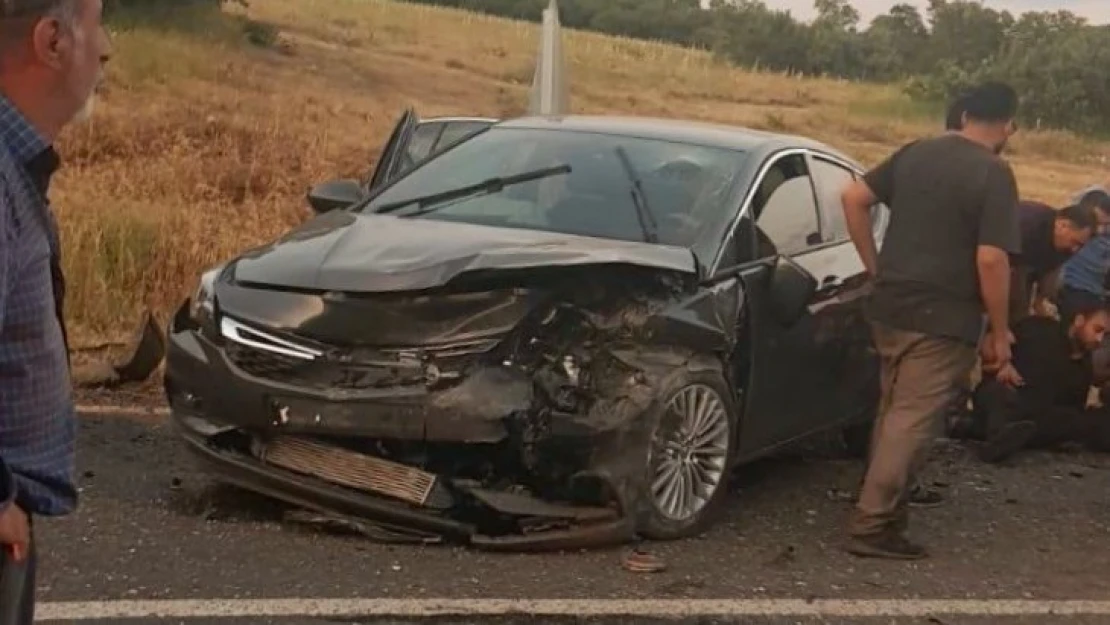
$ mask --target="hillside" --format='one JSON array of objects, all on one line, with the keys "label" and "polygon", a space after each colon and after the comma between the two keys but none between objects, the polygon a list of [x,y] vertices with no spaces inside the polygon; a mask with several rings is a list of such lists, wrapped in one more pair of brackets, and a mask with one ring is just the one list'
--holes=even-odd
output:
[{"label": "hillside", "polygon": [[[312,183],[337,176],[363,176],[403,107],[413,104],[424,115],[454,114],[513,115],[524,110],[537,41],[537,26],[440,8],[372,0],[269,0],[252,2],[249,28],[229,17],[177,10],[170,26],[156,27],[134,18],[114,26],[115,53],[108,84],[92,123],[71,129],[58,145],[67,161],[53,195],[62,226],[71,297],[69,312],[79,344],[129,328],[145,304],[166,314],[193,286],[199,270],[241,249],[268,239],[309,215],[302,195]],[[572,106],[576,111],[685,117],[807,134],[836,145],[870,164],[901,141],[941,129],[941,114],[911,103],[894,88],[736,71],[703,54],[670,46],[568,31],[565,46],[572,89]],[[1110,146],[1064,133],[1021,132],[1010,151],[1023,195],[1058,203],[1083,185],[1110,177],[1105,164]]]}]

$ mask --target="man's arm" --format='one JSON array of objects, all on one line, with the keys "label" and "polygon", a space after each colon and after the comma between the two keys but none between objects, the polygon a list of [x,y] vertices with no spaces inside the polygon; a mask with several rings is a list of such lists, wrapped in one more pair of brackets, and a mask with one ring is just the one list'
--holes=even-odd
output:
[{"label": "man's arm", "polygon": [[1033,307],[1035,314],[1043,316],[1050,316],[1049,305],[1053,302],[1058,291],[1059,278],[1061,271],[1059,267],[1040,276],[1036,284],[1036,292],[1033,298]]},{"label": "man's arm", "polygon": [[864,180],[855,180],[846,187],[841,196],[846,225],[850,237],[867,272],[872,276],[877,275],[878,259],[878,254],[871,221],[871,208],[877,201],[877,197]]},{"label": "man's arm", "polygon": [[987,312],[989,328],[992,332],[1007,329],[1009,325],[1010,283],[1011,274],[1008,253],[1002,249],[991,245],[980,245],[977,251],[976,262],[980,285],[980,293],[983,304]]},{"label": "man's arm", "polygon": [[979,221],[976,263],[980,286],[980,296],[987,314],[989,327],[988,347],[995,360],[994,366],[1001,366],[1009,361],[1011,336],[1009,329],[1010,281],[1011,277],[1009,255],[1020,252],[1021,244],[1019,222],[1016,207],[1018,198],[1016,181],[1010,167],[1001,161],[996,161],[988,170],[984,180],[983,199]]},{"label": "man's arm", "polygon": [[[12,211],[12,205],[6,193],[0,192],[0,335],[2,335],[6,316],[7,302],[11,288],[11,276],[13,272],[14,248],[17,238]],[[4,459],[0,456],[0,515],[15,501],[16,487],[14,476]],[[0,413],[0,420],[5,416]]]},{"label": "man's arm", "polygon": [[0,458],[0,514],[6,511],[9,506],[13,504],[16,492],[16,488],[14,476],[2,458]]},{"label": "man's arm", "polygon": [[890,204],[890,198],[893,192],[895,161],[902,150],[900,150],[866,173],[861,180],[855,180],[847,185],[841,194],[842,206],[849,235],[866,270],[873,277],[877,275],[878,267],[878,254],[871,221],[871,208],[879,202]]}]

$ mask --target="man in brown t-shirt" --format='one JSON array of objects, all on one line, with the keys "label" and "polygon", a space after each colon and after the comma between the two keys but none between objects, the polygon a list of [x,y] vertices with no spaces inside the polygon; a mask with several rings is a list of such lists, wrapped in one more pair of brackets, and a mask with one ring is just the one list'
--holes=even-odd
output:
[{"label": "man in brown t-shirt", "polygon": [[[866,307],[881,360],[882,390],[865,477],[849,527],[848,551],[856,555],[908,559],[925,557],[925,549],[906,539],[908,487],[923,463],[929,444],[941,431],[945,411],[954,402],[972,371],[981,339],[990,345],[997,366],[1009,363],[1012,338],[1009,329],[1010,255],[1021,252],[1017,211],[1018,189],[1012,171],[999,155],[1015,128],[1017,96],[1007,84],[987,83],[964,94],[961,129],[906,145],[847,188],[842,197],[849,232],[867,270],[873,277],[873,291]],[[870,210],[879,201],[890,208],[890,220],[880,254],[872,233]]]}]

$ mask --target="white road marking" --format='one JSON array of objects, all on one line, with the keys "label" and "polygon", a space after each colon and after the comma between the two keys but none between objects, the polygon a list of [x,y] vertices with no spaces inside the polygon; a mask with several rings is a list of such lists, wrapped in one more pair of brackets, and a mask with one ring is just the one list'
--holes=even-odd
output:
[{"label": "white road marking", "polygon": [[136,406],[114,405],[76,405],[76,411],[80,414],[109,414],[133,416],[148,416],[152,415],[163,416],[167,416],[171,413],[167,407],[152,407]]},{"label": "white road marking", "polygon": [[383,617],[406,618],[436,616],[492,616],[518,614],[545,616],[611,616],[672,618],[693,617],[926,617],[942,615],[971,616],[1110,615],[1110,600],[956,600],[936,599],[844,600],[822,599],[809,601],[802,599],[674,600],[544,600],[486,599],[329,599],[290,598],[286,599],[225,599],[47,602],[37,605],[37,621],[78,621],[100,619],[257,617]]}]

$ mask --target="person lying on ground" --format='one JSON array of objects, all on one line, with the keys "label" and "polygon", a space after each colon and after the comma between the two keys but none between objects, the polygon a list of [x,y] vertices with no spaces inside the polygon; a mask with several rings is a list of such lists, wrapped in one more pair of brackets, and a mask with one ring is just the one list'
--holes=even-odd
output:
[{"label": "person lying on ground", "polygon": [[1014,325],[1015,344],[1012,349],[1012,360],[994,375],[987,375],[975,389],[970,423],[966,424],[965,436],[985,439],[979,454],[984,462],[997,463],[1028,447],[1046,447],[1068,442],[1083,443],[1095,450],[1110,451],[1110,408],[1087,408],[1087,400],[1093,383],[1092,352],[1102,343],[1110,321],[1110,312],[1105,301],[1091,298],[1078,304],[1070,323],[1066,325],[1055,319],[1029,315]]},{"label": "person lying on ground", "polygon": [[[1101,192],[1091,192],[1072,205],[1058,211],[1041,202],[1025,201],[1018,204],[1022,235],[1022,250],[1011,256],[1012,277],[1010,304],[1011,325],[1030,313],[1031,309],[1040,315],[1050,315],[1048,303],[1054,298],[1061,315],[1070,316],[1068,308],[1075,295],[1067,285],[1067,280],[1082,276],[1087,277],[1079,283],[1079,288],[1100,297],[1107,258],[1091,259],[1110,250],[1110,237],[1102,244],[1093,248],[1089,244],[1110,220],[1110,196]],[[1062,267],[1068,267],[1080,252],[1088,255],[1081,262],[1082,274],[1073,272],[1065,280],[1065,286],[1058,290],[1053,290],[1054,274]],[[980,350],[983,372],[991,373],[999,370],[990,343],[984,343]],[[1085,299],[1087,294],[1080,293],[1080,298]]]}]

